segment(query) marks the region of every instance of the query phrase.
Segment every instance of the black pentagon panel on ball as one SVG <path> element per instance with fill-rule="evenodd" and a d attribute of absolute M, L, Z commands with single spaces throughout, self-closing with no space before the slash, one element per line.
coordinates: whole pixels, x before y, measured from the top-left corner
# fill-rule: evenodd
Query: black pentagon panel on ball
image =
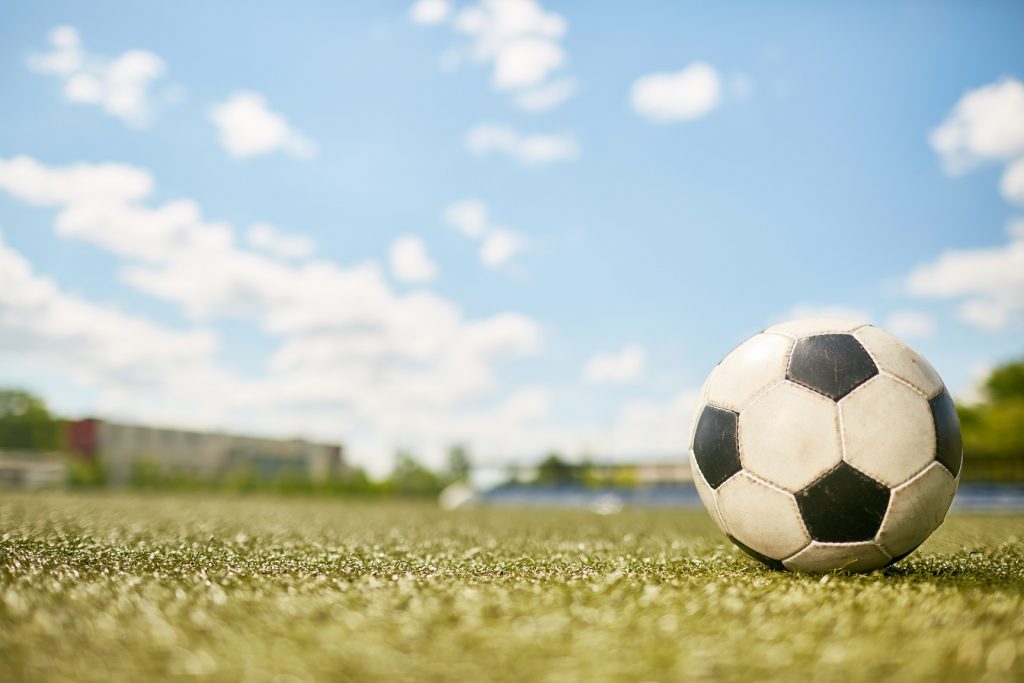
<path fill-rule="evenodd" d="M 848 334 L 822 334 L 799 339 L 794 346 L 786 376 L 790 380 L 837 401 L 871 378 L 878 374 L 878 369 L 871 357 L 857 339 Z"/>
<path fill-rule="evenodd" d="M 729 540 L 746 554 L 752 558 L 774 569 L 785 572 L 786 568 L 782 562 L 764 555 L 750 548 L 732 536 L 728 535 Z"/>
<path fill-rule="evenodd" d="M 842 462 L 817 480 L 796 494 L 797 503 L 808 531 L 814 540 L 834 543 L 868 541 L 874 538 L 879 529 L 890 499 L 890 491 L 888 487 L 872 479 L 847 463 Z"/>
<path fill-rule="evenodd" d="M 944 466 L 954 477 L 958 476 L 962 463 L 963 448 L 959 422 L 954 403 L 947 390 L 943 389 L 941 393 L 930 401 L 930 405 L 936 432 L 936 460 Z"/>
<path fill-rule="evenodd" d="M 701 412 L 694 435 L 693 451 L 698 466 L 705 479 L 712 488 L 716 489 L 730 477 L 741 470 L 738 443 L 738 414 L 733 411 L 709 405 L 706 405 Z"/>

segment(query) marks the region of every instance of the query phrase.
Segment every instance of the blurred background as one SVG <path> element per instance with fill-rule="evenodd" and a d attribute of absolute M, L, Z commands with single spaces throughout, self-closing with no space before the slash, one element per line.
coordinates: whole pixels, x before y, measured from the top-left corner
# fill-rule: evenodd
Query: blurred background
<path fill-rule="evenodd" d="M 988 484 L 1024 481 L 1024 6 L 1019 3 L 627 3 L 422 0 L 368 3 L 6 3 L 0 9 L 0 478 L 9 486 L 212 488 L 349 495 L 433 495 L 459 481 L 497 496 L 535 484 L 612 509 L 623 501 L 692 501 L 685 445 L 697 394 L 708 372 L 735 344 L 775 321 L 819 314 L 864 319 L 898 334 L 930 359 L 960 403 L 967 453 L 964 480 Z"/>

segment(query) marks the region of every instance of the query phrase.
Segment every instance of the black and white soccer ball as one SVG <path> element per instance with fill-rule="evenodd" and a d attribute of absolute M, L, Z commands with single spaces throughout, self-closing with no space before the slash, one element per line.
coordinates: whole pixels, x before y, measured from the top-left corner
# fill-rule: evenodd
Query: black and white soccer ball
<path fill-rule="evenodd" d="M 926 360 L 894 336 L 877 327 L 843 319 L 812 318 L 775 325 L 739 345 L 715 367 L 704 386 L 691 434 L 690 460 L 699 495 L 718 527 L 746 553 L 773 568 L 816 572 L 836 570 L 869 571 L 896 562 L 912 552 L 941 524 L 955 494 L 962 462 L 962 441 L 954 404 L 940 377 Z"/>

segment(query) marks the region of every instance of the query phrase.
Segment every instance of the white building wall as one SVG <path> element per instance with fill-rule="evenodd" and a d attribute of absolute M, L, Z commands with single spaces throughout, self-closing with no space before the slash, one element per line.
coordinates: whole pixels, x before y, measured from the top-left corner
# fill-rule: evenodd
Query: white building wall
<path fill-rule="evenodd" d="M 201 478 L 212 478 L 225 474 L 234 468 L 248 465 L 254 469 L 274 467 L 300 472 L 314 480 L 324 480 L 330 477 L 334 469 L 340 466 L 340 447 L 306 442 L 301 440 L 279 440 L 213 433 L 205 433 L 103 422 L 99 426 L 99 453 L 105 464 L 111 483 L 121 485 L 128 483 L 136 466 L 142 463 L 151 463 L 163 472 L 177 472 Z"/>

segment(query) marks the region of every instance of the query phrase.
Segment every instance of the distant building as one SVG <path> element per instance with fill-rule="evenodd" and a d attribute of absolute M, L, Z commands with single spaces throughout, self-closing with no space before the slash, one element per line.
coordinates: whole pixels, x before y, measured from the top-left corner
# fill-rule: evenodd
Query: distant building
<path fill-rule="evenodd" d="M 693 482 L 693 476 L 690 464 L 688 459 L 680 459 L 673 461 L 645 462 L 634 465 L 636 482 L 640 485 L 675 485 Z"/>
<path fill-rule="evenodd" d="M 667 460 L 652 460 L 633 462 L 590 464 L 587 478 L 593 482 L 598 482 L 610 485 L 642 487 L 653 486 L 671 486 L 691 483 L 693 479 L 689 461 L 684 455 L 677 459 Z"/>
<path fill-rule="evenodd" d="M 90 460 L 102 459 L 110 484 L 119 485 L 127 484 L 138 465 L 152 465 L 163 473 L 183 474 L 202 479 L 212 479 L 234 472 L 247 471 L 260 478 L 272 479 L 285 474 L 306 477 L 314 481 L 325 481 L 340 473 L 344 465 L 342 447 L 337 444 L 318 444 L 299 439 L 284 440 L 123 424 L 91 418 L 69 422 L 66 433 L 68 449 L 71 453 Z"/>

